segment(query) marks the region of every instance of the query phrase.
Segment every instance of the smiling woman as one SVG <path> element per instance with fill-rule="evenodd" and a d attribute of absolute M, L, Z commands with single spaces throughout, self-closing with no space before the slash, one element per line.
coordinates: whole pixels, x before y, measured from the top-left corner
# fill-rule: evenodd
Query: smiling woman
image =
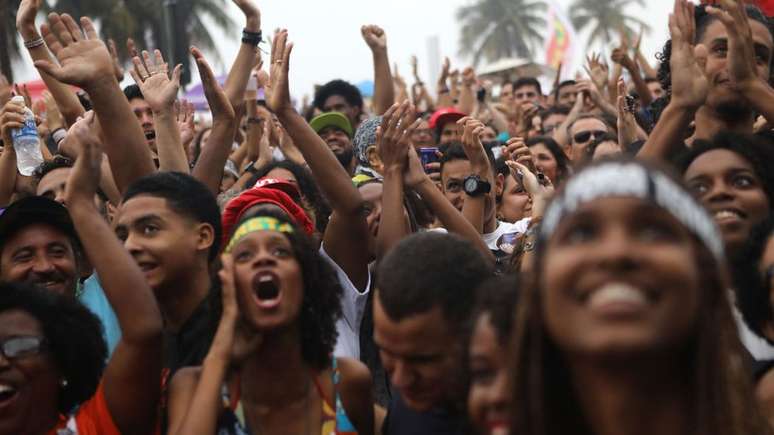
<path fill-rule="evenodd" d="M 694 194 L 712 214 L 722 234 L 726 250 L 731 259 L 735 258 L 748 238 L 753 227 L 763 222 L 771 213 L 771 208 L 774 203 L 774 158 L 770 150 L 771 145 L 759 137 L 728 134 L 720 134 L 712 141 L 697 141 L 694 145 L 680 160 L 679 165 L 682 169 L 684 179 Z"/>
<path fill-rule="evenodd" d="M 546 211 L 537 244 L 535 266 L 539 274 L 532 291 L 525 292 L 518 310 L 512 378 L 512 434 L 552 434 L 635 433 L 642 421 L 648 421 L 650 434 L 738 434 L 765 433 L 765 424 L 755 408 L 743 368 L 742 349 L 738 341 L 726 292 L 722 241 L 711 218 L 679 183 L 659 170 L 631 161 L 611 161 L 589 166 L 571 178 Z"/>

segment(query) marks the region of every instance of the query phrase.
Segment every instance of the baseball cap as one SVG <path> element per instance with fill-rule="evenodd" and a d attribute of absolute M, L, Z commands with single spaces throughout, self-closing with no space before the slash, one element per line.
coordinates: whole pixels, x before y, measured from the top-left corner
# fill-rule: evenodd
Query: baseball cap
<path fill-rule="evenodd" d="M 328 112 L 317 116 L 311 120 L 310 124 L 314 131 L 318 133 L 328 127 L 335 127 L 345 132 L 351 138 L 353 134 L 353 128 L 346 116 L 339 112 Z"/>
<path fill-rule="evenodd" d="M 467 115 L 453 107 L 447 107 L 439 109 L 431 115 L 428 123 L 430 128 L 434 130 L 440 130 L 446 124 L 450 122 L 455 122 Z"/>
<path fill-rule="evenodd" d="M 10 205 L 0 216 L 0 245 L 15 233 L 27 226 L 40 223 L 47 224 L 61 231 L 69 237 L 77 242 L 78 238 L 77 233 L 67 210 L 63 205 L 51 199 L 38 196 L 32 196 L 17 201 Z"/>

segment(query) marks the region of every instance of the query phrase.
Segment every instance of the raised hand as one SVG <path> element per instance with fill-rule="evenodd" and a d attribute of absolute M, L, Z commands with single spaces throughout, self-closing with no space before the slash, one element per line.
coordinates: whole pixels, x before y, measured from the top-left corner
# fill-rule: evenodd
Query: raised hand
<path fill-rule="evenodd" d="M 627 109 L 625 99 L 627 94 L 625 81 L 622 77 L 618 82 L 618 91 L 617 104 L 618 114 L 617 121 L 618 139 L 619 143 L 623 148 L 635 141 L 637 136 L 637 124 L 633 114 Z"/>
<path fill-rule="evenodd" d="M 41 25 L 41 32 L 47 46 L 58 61 L 60 65 L 44 60 L 34 61 L 35 66 L 61 82 L 81 87 L 88 91 L 101 82 L 106 80 L 115 81 L 113 63 L 107 48 L 99 38 L 91 20 L 85 16 L 80 20 L 83 32 L 70 15 L 53 13 L 49 15 L 48 24 Z"/>
<path fill-rule="evenodd" d="M 181 101 L 176 101 L 174 107 L 178 128 L 180 132 L 181 141 L 184 146 L 187 146 L 193 139 L 196 133 L 194 115 L 195 109 L 192 103 L 185 99 Z"/>
<path fill-rule="evenodd" d="M 695 34 L 694 5 L 687 0 L 675 0 L 674 10 L 669 19 L 669 25 L 671 37 L 672 53 L 670 61 L 671 77 L 671 104 L 677 107 L 681 107 L 693 110 L 704 104 L 709 90 L 709 84 L 706 74 L 706 65 L 708 53 L 707 48 L 702 45 L 694 47 L 693 43 Z"/>
<path fill-rule="evenodd" d="M 115 42 L 111 37 L 107 44 L 113 63 L 114 71 L 117 81 L 120 82 L 124 79 L 124 69 L 120 61 Z"/>
<path fill-rule="evenodd" d="M 73 140 L 79 143 L 81 150 L 66 184 L 65 195 L 65 202 L 73 207 L 76 202 L 80 206 L 87 204 L 92 204 L 99 185 L 101 172 L 102 156 L 101 144 L 97 131 L 98 125 L 94 111 L 88 111 L 85 116 L 72 125 L 68 133 L 68 139 Z"/>
<path fill-rule="evenodd" d="M 462 81 L 464 85 L 468 87 L 472 87 L 477 81 L 475 70 L 471 67 L 466 67 L 462 73 Z"/>
<path fill-rule="evenodd" d="M 37 31 L 35 25 L 35 19 L 39 10 L 40 6 L 42 0 L 22 0 L 19 6 L 16 16 L 16 27 L 23 39 L 27 41 L 37 36 Z"/>
<path fill-rule="evenodd" d="M 754 51 L 752 33 L 746 12 L 744 2 L 733 0 L 718 0 L 718 4 L 724 9 L 714 6 L 706 6 L 706 12 L 715 17 L 724 25 L 728 34 L 728 65 L 729 77 L 733 85 L 742 89 L 750 83 L 758 80 L 756 57 Z"/>
<path fill-rule="evenodd" d="M 416 82 L 419 83 L 421 82 L 418 72 L 418 60 L 416 56 L 412 55 L 410 59 L 410 63 L 412 68 L 412 74 Z"/>
<path fill-rule="evenodd" d="M 42 95 L 46 111 L 46 121 L 52 133 L 57 129 L 65 127 L 65 121 L 53 96 L 49 91 L 44 91 Z"/>
<path fill-rule="evenodd" d="M 444 57 L 444 62 L 443 60 L 442 68 L 438 81 L 439 86 L 446 86 L 446 82 L 450 74 L 450 61 L 448 57 Z"/>
<path fill-rule="evenodd" d="M 223 119 L 232 120 L 235 116 L 235 112 L 226 95 L 223 89 L 219 84 L 210 66 L 199 49 L 195 47 L 191 47 L 191 53 L 195 59 L 203 86 L 205 95 L 213 117 L 213 121 Z"/>
<path fill-rule="evenodd" d="M 540 197 L 546 199 L 553 195 L 554 188 L 550 180 L 546 177 L 542 177 L 543 181 L 542 182 L 536 174 L 525 165 L 519 162 L 511 160 L 507 160 L 506 164 L 514 178 L 523 180 L 523 187 L 527 193 L 534 197 Z"/>
<path fill-rule="evenodd" d="M 609 74 L 609 66 L 601 61 L 601 56 L 593 52 L 592 55 L 587 57 L 587 65 L 583 66 L 585 70 L 594 84 L 599 90 L 604 89 L 607 83 Z"/>
<path fill-rule="evenodd" d="M 290 55 L 294 44 L 286 42 L 288 35 L 287 30 L 282 29 L 277 31 L 272 41 L 270 76 L 270 80 L 271 96 L 267 96 L 267 105 L 270 110 L 275 113 L 293 109 L 290 97 L 289 86 L 289 67 Z"/>
<path fill-rule="evenodd" d="M 462 142 L 464 151 L 470 162 L 473 172 L 477 172 L 488 171 L 489 167 L 489 162 L 483 147 L 481 140 L 481 136 L 485 128 L 483 123 L 470 117 L 464 117 L 457 122 L 457 124 L 463 126 Z"/>
<path fill-rule="evenodd" d="M 25 118 L 25 114 L 23 106 L 13 101 L 8 101 L 3 108 L 2 113 L 0 113 L 0 136 L 2 136 L 3 142 L 6 150 L 13 148 L 12 142 L 13 143 L 11 134 L 12 130 L 21 128 L 24 126 Z"/>
<path fill-rule="evenodd" d="M 154 113 L 159 113 L 171 110 L 176 100 L 180 85 L 180 80 L 182 69 L 182 65 L 177 65 L 173 71 L 171 79 L 169 78 L 168 65 L 164 60 L 163 56 L 159 50 L 154 50 L 155 59 L 151 57 L 147 51 L 142 51 L 143 61 L 138 57 L 133 57 L 134 68 L 130 72 L 131 76 L 140 88 L 146 102 Z"/>
<path fill-rule="evenodd" d="M 530 170 L 534 171 L 534 165 L 532 159 L 532 153 L 521 137 L 512 137 L 506 142 L 504 154 L 508 160 L 516 161 L 530 168 Z"/>
<path fill-rule="evenodd" d="M 252 0 L 232 0 L 235 5 L 242 11 L 246 18 L 247 22 L 246 29 L 253 32 L 258 32 L 261 28 L 261 17 L 260 10 L 253 4 Z"/>
<path fill-rule="evenodd" d="M 395 104 L 383 115 L 382 124 L 377 128 L 376 139 L 377 146 L 381 158 L 386 170 L 395 170 L 402 171 L 406 166 L 406 161 L 411 136 L 421 120 L 415 120 L 415 109 L 407 102 Z"/>
<path fill-rule="evenodd" d="M 387 46 L 386 35 L 383 29 L 376 25 L 365 25 L 361 27 L 361 33 L 363 38 L 369 47 L 372 51 L 379 50 L 384 50 Z"/>

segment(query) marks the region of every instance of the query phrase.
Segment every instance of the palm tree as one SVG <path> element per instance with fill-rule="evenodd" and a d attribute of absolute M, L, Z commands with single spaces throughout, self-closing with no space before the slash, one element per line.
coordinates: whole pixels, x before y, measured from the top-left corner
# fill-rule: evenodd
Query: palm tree
<path fill-rule="evenodd" d="M 541 31 L 547 24 L 541 13 L 546 9 L 546 4 L 539 0 L 478 0 L 475 4 L 459 8 L 456 15 L 458 20 L 462 25 L 460 36 L 460 52 L 464 55 L 473 55 L 473 62 L 475 66 L 484 58 L 490 62 L 501 58 L 518 56 L 531 59 L 534 48 L 544 40 Z"/>
<path fill-rule="evenodd" d="M 174 24 L 172 29 L 174 54 L 165 53 L 166 58 L 184 64 L 183 84 L 190 82 L 190 58 L 187 48 L 193 44 L 214 54 L 212 58 L 219 59 L 216 44 L 204 21 L 206 16 L 218 27 L 225 30 L 236 29 L 236 25 L 226 12 L 228 0 L 172 0 L 173 7 L 167 7 L 167 1 L 150 0 L 57 0 L 52 9 L 61 12 L 67 12 L 76 16 L 87 15 L 100 21 L 100 35 L 105 38 L 112 38 L 116 41 L 122 60 L 127 60 L 128 54 L 123 43 L 129 36 L 136 41 L 138 48 L 157 48 L 163 50 L 167 48 L 167 26 L 163 16 L 172 11 Z"/>
<path fill-rule="evenodd" d="M 570 9 L 570 18 L 576 30 L 581 31 L 589 26 L 593 27 L 588 40 L 589 45 L 599 42 L 606 45 L 612 42 L 618 42 L 619 33 L 622 32 L 626 35 L 632 35 L 639 29 L 649 31 L 650 27 L 641 19 L 632 15 L 628 15 L 625 11 L 630 5 L 634 4 L 645 7 L 645 0 L 575 0 Z"/>
<path fill-rule="evenodd" d="M 12 66 L 12 61 L 20 58 L 20 48 L 17 39 L 15 20 L 17 11 L 21 0 L 16 0 L 6 1 L 0 0 L 0 72 L 6 76 L 10 82 L 14 81 Z"/>

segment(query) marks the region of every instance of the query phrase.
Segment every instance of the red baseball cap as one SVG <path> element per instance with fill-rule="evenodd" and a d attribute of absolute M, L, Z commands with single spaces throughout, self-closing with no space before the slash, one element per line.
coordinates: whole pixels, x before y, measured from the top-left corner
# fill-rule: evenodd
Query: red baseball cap
<path fill-rule="evenodd" d="M 455 122 L 467 115 L 453 107 L 447 107 L 439 109 L 430 116 L 429 123 L 429 127 L 434 130 L 441 130 L 445 124 L 451 122 Z"/>

